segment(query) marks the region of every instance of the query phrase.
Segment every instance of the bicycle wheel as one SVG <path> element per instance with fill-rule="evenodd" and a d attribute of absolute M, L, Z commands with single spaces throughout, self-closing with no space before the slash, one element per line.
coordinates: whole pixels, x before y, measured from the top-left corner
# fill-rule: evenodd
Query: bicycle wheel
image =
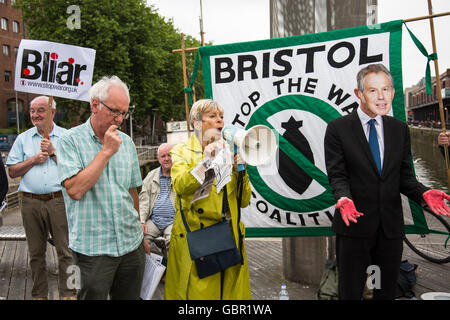
<path fill-rule="evenodd" d="M 427 260 L 436 263 L 446 263 L 450 262 L 450 227 L 448 218 L 443 216 L 437 215 L 428 209 L 424 209 L 425 213 L 424 214 L 430 233 L 422 234 L 406 234 L 404 240 L 407 245 L 417 254 Z"/>

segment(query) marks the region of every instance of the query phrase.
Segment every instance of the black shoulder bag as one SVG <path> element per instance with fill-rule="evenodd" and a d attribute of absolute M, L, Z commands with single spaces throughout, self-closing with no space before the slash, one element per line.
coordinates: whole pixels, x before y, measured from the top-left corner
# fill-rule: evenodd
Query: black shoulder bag
<path fill-rule="evenodd" d="M 197 273 L 200 279 L 217 273 L 223 271 L 229 267 L 242 262 L 242 257 L 240 252 L 237 248 L 233 236 L 231 228 L 225 218 L 225 203 L 227 203 L 226 186 L 224 188 L 224 197 L 222 205 L 222 221 L 211 226 L 193 231 L 191 231 L 186 221 L 183 211 L 180 196 L 180 211 L 183 222 L 187 232 L 186 236 L 191 258 L 195 263 L 197 269 Z"/>

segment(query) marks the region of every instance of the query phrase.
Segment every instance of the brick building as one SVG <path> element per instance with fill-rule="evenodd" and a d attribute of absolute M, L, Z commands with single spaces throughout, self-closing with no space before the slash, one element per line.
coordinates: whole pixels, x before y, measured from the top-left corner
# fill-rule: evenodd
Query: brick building
<path fill-rule="evenodd" d="M 432 84 L 432 94 L 430 95 L 426 94 L 424 79 L 421 80 L 415 88 L 410 89 L 407 91 L 408 107 L 408 118 L 416 122 L 420 122 L 422 121 L 430 123 L 440 121 L 440 115 L 436 85 L 436 79 L 433 77 Z M 445 115 L 445 121 L 447 125 L 449 121 L 448 109 L 450 108 L 450 69 L 448 69 L 440 75 L 441 90 Z"/>
<path fill-rule="evenodd" d="M 16 93 L 14 90 L 14 81 L 15 65 L 17 52 L 20 42 L 25 36 L 25 27 L 22 20 L 22 10 L 11 7 L 15 0 L 0 0 L 0 45 L 2 48 L 0 55 L 0 128 L 17 127 L 16 114 Z M 24 110 L 26 112 L 30 101 L 35 96 L 25 93 L 17 92 L 17 102 L 19 111 L 20 129 L 24 129 L 25 124 Z"/>

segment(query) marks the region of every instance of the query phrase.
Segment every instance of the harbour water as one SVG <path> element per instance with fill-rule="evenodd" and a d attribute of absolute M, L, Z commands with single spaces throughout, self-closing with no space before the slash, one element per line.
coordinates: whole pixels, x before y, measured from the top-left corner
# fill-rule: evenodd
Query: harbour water
<path fill-rule="evenodd" d="M 437 137 L 440 131 L 420 128 L 411 128 L 411 147 L 413 155 L 415 172 L 418 180 L 425 185 L 431 188 L 440 190 L 449 193 L 447 182 L 447 172 L 444 158 L 437 144 Z"/>

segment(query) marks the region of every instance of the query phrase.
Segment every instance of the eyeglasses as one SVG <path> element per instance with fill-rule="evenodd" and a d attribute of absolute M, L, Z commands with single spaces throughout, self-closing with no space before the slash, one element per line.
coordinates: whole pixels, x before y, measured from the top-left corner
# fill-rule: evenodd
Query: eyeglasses
<path fill-rule="evenodd" d="M 122 116 L 124 120 L 128 119 L 129 115 L 129 112 L 120 112 L 116 110 L 114 110 L 107 105 L 103 102 L 99 100 L 99 102 L 105 106 L 110 112 L 114 117 L 115 118 Z"/>
<path fill-rule="evenodd" d="M 32 109 L 28 110 L 30 111 L 30 114 L 36 114 L 34 113 L 41 114 L 42 114 L 46 112 L 46 109 L 42 108 L 38 108 L 40 109 L 35 110 L 37 109 Z"/>

